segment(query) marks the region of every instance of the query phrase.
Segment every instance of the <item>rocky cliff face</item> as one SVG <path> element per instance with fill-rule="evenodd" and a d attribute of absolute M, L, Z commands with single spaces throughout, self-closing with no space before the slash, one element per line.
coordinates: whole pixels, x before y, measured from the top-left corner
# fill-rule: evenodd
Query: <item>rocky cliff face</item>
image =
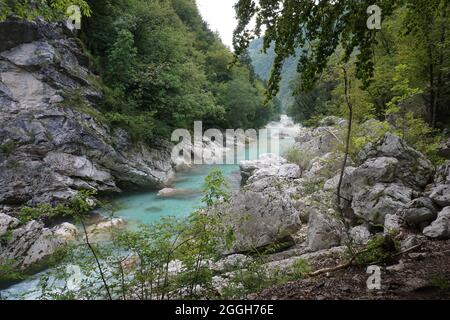
<path fill-rule="evenodd" d="M 113 130 L 100 120 L 95 105 L 103 95 L 95 86 L 96 79 L 89 69 L 89 61 L 76 38 L 61 24 L 50 24 L 42 21 L 24 22 L 11 20 L 0 23 L 0 205 L 31 205 L 42 202 L 59 202 L 68 199 L 80 189 L 93 189 L 103 192 L 119 192 L 122 187 L 163 187 L 174 175 L 170 158 L 170 145 L 163 143 L 153 149 L 130 143 L 126 133 L 120 130 Z"/>
<path fill-rule="evenodd" d="M 14 207 L 42 203 L 57 203 L 70 199 L 79 189 L 94 189 L 101 193 L 120 192 L 122 188 L 159 188 L 165 186 L 174 176 L 169 144 L 162 142 L 152 150 L 144 145 L 132 144 L 125 131 L 112 129 L 103 121 L 95 106 L 102 97 L 102 92 L 98 89 L 96 76 L 89 70 L 89 60 L 83 52 L 81 45 L 71 32 L 62 24 L 52 24 L 41 21 L 31 22 L 8 20 L 0 24 L 0 265 L 10 265 L 14 267 L 27 268 L 43 260 L 77 238 L 77 227 L 67 223 L 56 226 L 45 226 L 42 222 L 33 220 L 23 225 L 14 216 Z"/>

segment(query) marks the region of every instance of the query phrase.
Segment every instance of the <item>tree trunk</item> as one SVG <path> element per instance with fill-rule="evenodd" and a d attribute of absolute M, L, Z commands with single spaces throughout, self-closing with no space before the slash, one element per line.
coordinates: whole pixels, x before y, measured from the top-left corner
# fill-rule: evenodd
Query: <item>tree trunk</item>
<path fill-rule="evenodd" d="M 83 229 L 85 235 L 86 243 L 88 247 L 92 253 L 97 264 L 102 280 L 103 283 L 108 296 L 109 300 L 113 300 L 110 292 L 109 287 L 107 283 L 105 278 L 104 273 L 97 255 L 89 240 L 88 234 L 86 229 L 85 224 L 82 218 L 80 218 Z"/>
<path fill-rule="evenodd" d="M 345 66 L 343 68 L 344 75 L 345 97 L 349 113 L 348 120 L 348 124 L 347 135 L 345 143 L 345 147 L 344 162 L 343 160 L 337 191 L 337 196 L 338 206 L 339 210 L 342 210 L 341 205 L 342 204 L 341 199 L 342 199 L 341 192 L 342 185 L 349 154 L 351 137 L 352 124 L 353 120 L 353 108 L 349 94 L 350 85 L 347 70 Z"/>
<path fill-rule="evenodd" d="M 440 106 L 441 90 L 443 86 L 443 72 L 442 70 L 444 62 L 444 49 L 446 37 L 447 29 L 446 21 L 447 15 L 447 9 L 444 7 L 442 15 L 442 23 L 440 40 L 439 47 L 439 65 L 437 66 L 438 70 L 437 82 L 435 95 L 435 99 L 433 109 L 432 128 L 435 129 L 436 127 L 436 122 L 438 110 L 440 110 Z"/>
<path fill-rule="evenodd" d="M 428 69 L 428 73 L 430 88 L 430 96 L 427 115 L 428 124 L 431 126 L 433 125 L 433 122 L 435 103 L 436 98 L 435 95 L 434 70 L 432 45 L 428 38 L 428 65 L 429 63 Z"/>

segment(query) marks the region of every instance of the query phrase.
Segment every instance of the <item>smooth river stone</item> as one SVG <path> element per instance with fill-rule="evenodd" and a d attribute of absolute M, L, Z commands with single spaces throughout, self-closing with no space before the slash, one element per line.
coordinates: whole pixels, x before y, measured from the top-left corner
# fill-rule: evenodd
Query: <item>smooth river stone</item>
<path fill-rule="evenodd" d="M 157 195 L 159 197 L 167 198 L 172 197 L 181 197 L 195 195 L 201 193 L 197 190 L 187 189 L 177 189 L 169 188 L 165 188 L 161 190 L 160 190 Z"/>

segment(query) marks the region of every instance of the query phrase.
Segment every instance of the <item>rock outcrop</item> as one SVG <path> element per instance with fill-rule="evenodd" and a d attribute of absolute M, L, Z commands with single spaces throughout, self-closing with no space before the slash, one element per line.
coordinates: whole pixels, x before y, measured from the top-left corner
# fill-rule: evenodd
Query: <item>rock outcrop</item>
<path fill-rule="evenodd" d="M 236 236 L 236 241 L 234 251 L 239 252 L 249 251 L 281 241 L 283 241 L 296 233 L 301 228 L 301 223 L 299 211 L 294 207 L 293 202 L 288 193 L 284 192 L 279 188 L 288 187 L 290 178 L 280 178 L 276 176 L 267 176 L 267 177 L 256 180 L 248 184 L 232 198 L 229 204 L 225 204 L 220 210 L 228 216 L 235 230 Z"/>
<path fill-rule="evenodd" d="M 383 225 L 387 214 L 393 214 L 417 197 L 430 181 L 433 173 L 433 166 L 423 155 L 405 144 L 400 138 L 387 133 L 382 139 L 375 143 L 371 143 L 362 150 L 359 157 L 362 164 L 345 177 L 342 192 L 345 202 L 344 209 L 350 209 L 357 219 L 373 225 Z"/>
<path fill-rule="evenodd" d="M 435 239 L 450 239 L 450 207 L 445 207 L 438 215 L 437 219 L 429 226 L 425 228 L 423 232 L 425 236 Z"/>
<path fill-rule="evenodd" d="M 428 226 L 432 221 L 436 219 L 437 215 L 437 209 L 433 202 L 430 198 L 425 197 L 421 197 L 413 200 L 398 211 L 396 214 L 400 216 L 405 226 L 412 228 L 417 228 L 421 230 L 426 226 Z"/>
<path fill-rule="evenodd" d="M 89 71 L 89 61 L 75 38 L 63 24 L 52 24 L 41 21 L 31 22 L 10 20 L 0 23 L 0 130 L 0 205 L 31 205 L 42 202 L 61 202 L 71 197 L 80 189 L 93 189 L 103 192 L 119 192 L 121 187 L 148 187 L 161 188 L 173 177 L 173 171 L 170 156 L 170 145 L 162 142 L 159 147 L 152 150 L 145 146 L 132 144 L 124 131 L 111 129 L 95 108 L 95 104 L 101 99 L 102 93 L 96 84 L 95 76 Z"/>
<path fill-rule="evenodd" d="M 430 198 L 438 205 L 442 207 L 450 206 L 450 161 L 447 161 L 446 163 L 439 167 L 436 174 L 434 186 L 431 191 Z"/>
<path fill-rule="evenodd" d="M 232 196 L 229 202 L 219 205 L 217 209 L 225 216 L 234 229 L 236 238 L 233 252 L 247 252 L 279 242 L 292 242 L 292 236 L 301 229 L 300 213 L 294 205 L 294 201 L 291 197 L 292 190 L 288 190 L 295 185 L 295 180 L 300 177 L 300 168 L 294 164 L 288 164 L 286 160 L 273 154 L 267 154 L 261 156 L 258 160 L 250 161 L 242 161 L 240 165 L 242 178 L 245 182 L 241 189 Z"/>
<path fill-rule="evenodd" d="M 450 159 L 450 139 L 446 139 L 448 140 L 443 141 L 440 146 L 438 151 L 440 155 L 448 159 Z"/>
<path fill-rule="evenodd" d="M 343 238 L 345 228 L 338 218 L 334 216 L 332 212 L 321 213 L 317 211 L 313 211 L 310 215 L 307 234 L 307 247 L 314 252 L 316 251 L 328 249 L 339 246 Z"/>
<path fill-rule="evenodd" d="M 76 227 L 70 223 L 66 223 L 50 228 L 46 228 L 43 223 L 33 220 L 21 226 L 18 220 L 3 213 L 0 213 L 0 265 L 8 265 L 14 267 L 25 269 L 38 263 L 51 256 L 66 245 L 77 239 L 78 232 Z"/>

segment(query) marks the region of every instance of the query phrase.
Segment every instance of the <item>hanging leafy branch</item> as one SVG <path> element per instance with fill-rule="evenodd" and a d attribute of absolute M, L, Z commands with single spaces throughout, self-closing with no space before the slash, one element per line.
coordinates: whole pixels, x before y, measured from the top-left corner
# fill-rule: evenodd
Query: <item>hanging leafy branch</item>
<path fill-rule="evenodd" d="M 376 43 L 376 31 L 367 29 L 367 8 L 372 5 L 372 1 L 348 0 L 339 0 L 335 1 L 327 0 L 318 1 L 302 0 L 259 0 L 240 0 L 235 7 L 238 19 L 238 25 L 234 33 L 233 43 L 237 57 L 244 52 L 252 38 L 264 36 L 264 52 L 274 43 L 276 56 L 268 86 L 268 96 L 272 97 L 277 94 L 284 61 L 289 57 L 294 55 L 297 48 L 302 49 L 298 69 L 302 73 L 301 85 L 303 90 L 311 89 L 326 67 L 329 59 L 340 45 L 345 53 L 342 59 L 344 63 L 349 61 L 353 53 L 357 51 L 356 65 L 357 69 L 356 75 L 367 86 L 374 71 L 372 46 Z M 382 0 L 376 2 L 382 11 L 382 18 L 390 15 L 403 1 Z M 252 21 L 256 21 L 254 27 L 251 26 Z"/>

